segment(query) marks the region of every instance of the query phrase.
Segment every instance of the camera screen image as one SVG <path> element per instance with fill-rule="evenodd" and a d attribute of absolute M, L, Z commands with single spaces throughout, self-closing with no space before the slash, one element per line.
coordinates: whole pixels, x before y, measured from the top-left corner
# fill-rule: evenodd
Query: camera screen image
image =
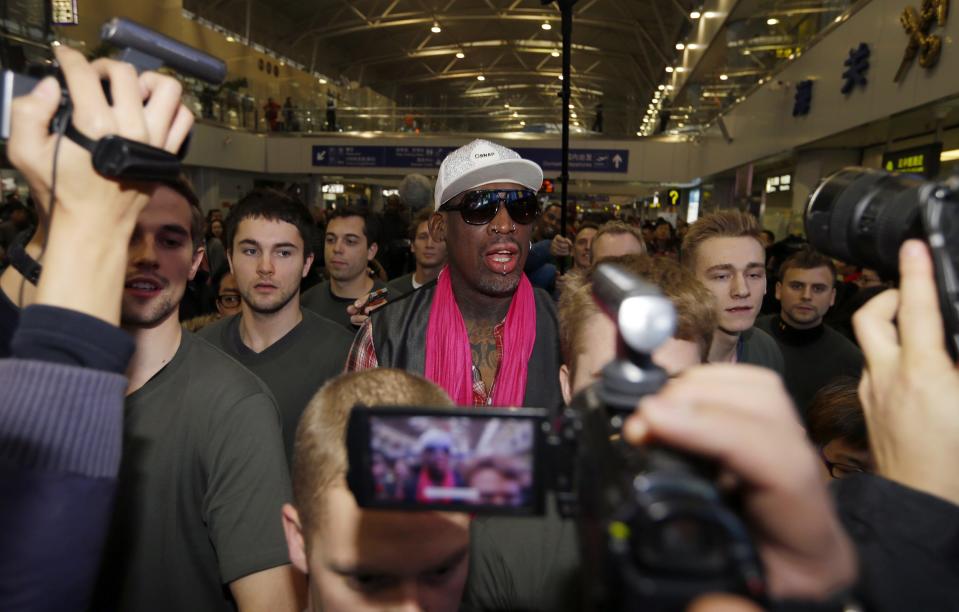
<path fill-rule="evenodd" d="M 449 504 L 457 506 L 519 508 L 531 504 L 534 484 L 534 421 L 487 416 L 481 417 L 418 415 L 387 416 L 380 414 L 370 416 L 370 461 L 374 500 L 381 504 L 426 505 Z"/>

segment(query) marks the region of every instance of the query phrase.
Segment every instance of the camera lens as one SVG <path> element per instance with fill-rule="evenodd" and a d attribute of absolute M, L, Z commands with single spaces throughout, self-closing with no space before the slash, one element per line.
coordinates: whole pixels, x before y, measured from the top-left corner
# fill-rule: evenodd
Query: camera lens
<path fill-rule="evenodd" d="M 874 269 L 884 276 L 895 276 L 898 268 L 898 249 L 905 239 L 922 235 L 919 214 L 920 191 L 924 184 L 920 178 L 907 175 L 894 175 L 881 171 L 863 168 L 847 168 L 823 180 L 810 197 L 805 214 L 805 226 L 808 239 L 815 249 L 848 263 Z"/>

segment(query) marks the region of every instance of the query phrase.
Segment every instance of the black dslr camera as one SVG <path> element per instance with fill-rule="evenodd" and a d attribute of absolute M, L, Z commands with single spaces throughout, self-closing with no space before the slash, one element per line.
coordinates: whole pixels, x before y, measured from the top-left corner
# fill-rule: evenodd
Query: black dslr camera
<path fill-rule="evenodd" d="M 898 250 L 904 241 L 911 238 L 923 239 L 929 247 L 934 264 L 948 351 L 955 360 L 959 355 L 959 172 L 943 182 L 930 182 L 911 175 L 898 175 L 879 170 L 852 167 L 844 169 L 822 181 L 810 197 L 805 212 L 805 226 L 808 239 L 815 248 L 844 262 L 877 270 L 883 278 L 898 279 Z"/>
<path fill-rule="evenodd" d="M 186 142 L 178 155 L 144 144 L 113 135 L 94 141 L 78 131 L 71 123 L 72 104 L 61 75 L 57 73 L 63 93 L 60 107 L 50 126 L 51 133 L 59 132 L 91 152 L 94 168 L 105 177 L 125 180 L 158 182 L 175 180 L 180 172 L 180 160 L 186 155 Z M 139 72 L 167 67 L 184 75 L 194 77 L 213 84 L 221 83 L 226 75 L 226 66 L 223 61 L 126 19 L 115 18 L 101 26 L 101 40 L 120 50 L 117 59 L 132 64 Z M 3 70 L 0 74 L 0 139 L 9 139 L 11 124 L 11 105 L 14 98 L 28 94 L 38 82 L 38 78 Z M 109 84 L 104 82 L 104 91 L 110 100 Z"/>
<path fill-rule="evenodd" d="M 677 319 L 672 303 L 655 289 L 612 264 L 600 266 L 594 276 L 594 298 L 618 326 L 618 358 L 604 368 L 601 380 L 575 397 L 571 405 L 558 414 L 539 409 L 446 409 L 355 406 L 348 425 L 349 485 L 361 507 L 417 510 L 432 509 L 490 514 L 533 515 L 544 513 L 547 489 L 553 492 L 561 516 L 578 519 L 585 592 L 582 610 L 682 610 L 698 595 L 711 592 L 741 593 L 763 602 L 766 593 L 760 562 L 743 521 L 730 509 L 715 483 L 715 467 L 701 459 L 658 446 L 633 447 L 620 438 L 621 428 L 641 397 L 662 388 L 668 377 L 652 360 L 652 352 L 673 335 Z"/>

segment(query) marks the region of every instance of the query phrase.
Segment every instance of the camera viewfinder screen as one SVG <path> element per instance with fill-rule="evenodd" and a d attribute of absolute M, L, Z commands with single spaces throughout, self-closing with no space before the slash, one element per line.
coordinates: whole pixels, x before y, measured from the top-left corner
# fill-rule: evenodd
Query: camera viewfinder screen
<path fill-rule="evenodd" d="M 514 418 L 446 416 L 398 416 L 370 415 L 370 448 L 374 499 L 381 504 L 426 505 L 448 504 L 462 506 L 518 508 L 532 504 L 534 469 L 534 421 Z"/>

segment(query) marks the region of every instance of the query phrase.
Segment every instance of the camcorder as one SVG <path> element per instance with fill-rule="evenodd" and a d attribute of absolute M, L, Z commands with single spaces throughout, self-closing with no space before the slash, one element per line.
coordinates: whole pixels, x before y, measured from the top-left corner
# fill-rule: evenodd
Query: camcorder
<path fill-rule="evenodd" d="M 187 142 L 176 155 L 161 149 L 113 135 L 109 135 L 94 141 L 77 130 L 71 123 L 72 104 L 62 76 L 57 69 L 55 74 L 60 82 L 63 94 L 60 106 L 50 126 L 51 133 L 61 133 L 91 152 L 94 167 L 102 176 L 123 180 L 160 182 L 175 180 L 181 171 L 180 161 L 186 154 Z M 222 83 L 226 75 L 226 66 L 223 61 L 126 19 L 114 18 L 101 27 L 101 41 L 119 49 L 116 59 L 132 64 L 138 72 L 166 67 L 183 75 L 193 77 L 212 84 Z M 11 126 L 11 105 L 14 98 L 28 94 L 43 76 L 18 74 L 10 70 L 0 72 L 0 139 L 9 139 Z M 104 91 L 110 101 L 109 83 L 103 82 Z"/>
<path fill-rule="evenodd" d="M 842 170 L 823 180 L 810 196 L 805 213 L 805 226 L 808 240 L 817 250 L 850 264 L 877 270 L 881 277 L 890 280 L 898 280 L 898 251 L 904 241 L 913 238 L 922 239 L 929 247 L 934 265 L 941 311 L 943 316 L 947 348 L 955 361 L 959 356 L 959 201 L 959 171 L 944 181 L 926 181 L 913 175 L 901 175 L 873 169 L 853 167 Z"/>
<path fill-rule="evenodd" d="M 532 408 L 457 409 L 416 407 L 354 406 L 347 431 L 349 459 L 348 483 L 360 507 L 400 510 L 435 510 L 527 516 L 543 515 L 548 497 L 555 498 L 557 513 L 578 523 L 585 592 L 582 610 L 683 610 L 696 596 L 711 592 L 737 593 L 765 602 L 765 586 L 760 561 L 745 524 L 733 509 L 734 502 L 716 486 L 716 467 L 708 461 L 660 446 L 635 447 L 626 443 L 619 433 L 642 396 L 659 391 L 669 376 L 651 360 L 653 351 L 673 335 L 677 320 L 673 304 L 656 289 L 617 266 L 604 263 L 594 274 L 594 298 L 618 327 L 617 358 L 603 369 L 599 381 L 579 394 L 561 411 Z"/>

